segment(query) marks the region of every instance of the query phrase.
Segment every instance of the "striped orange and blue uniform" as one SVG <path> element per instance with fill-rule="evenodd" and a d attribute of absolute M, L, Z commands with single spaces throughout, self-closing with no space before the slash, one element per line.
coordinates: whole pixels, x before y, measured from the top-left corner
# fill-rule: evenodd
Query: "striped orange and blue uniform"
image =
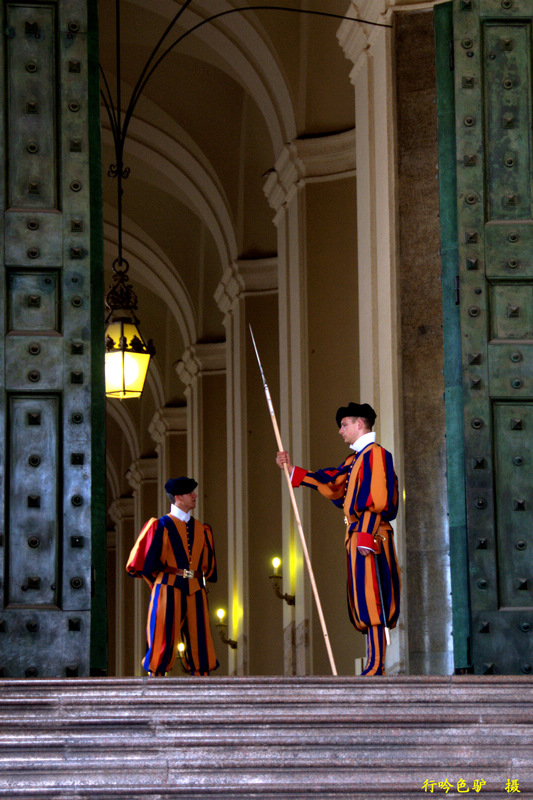
<path fill-rule="evenodd" d="M 358 454 L 351 454 L 339 467 L 310 472 L 296 466 L 292 476 L 292 485 L 297 486 L 304 485 L 316 490 L 344 511 L 346 520 L 347 592 L 350 620 L 359 631 L 366 632 L 374 626 L 382 625 L 385 617 L 389 628 L 394 628 L 398 619 L 400 608 L 400 575 L 390 522 L 396 517 L 398 509 L 398 486 L 391 453 L 376 444 L 369 444 Z M 368 547 L 377 553 L 383 597 L 384 615 L 382 611 L 376 574 L 376 560 L 370 556 L 365 557 L 358 552 L 358 546 Z"/>
<path fill-rule="evenodd" d="M 210 526 L 199 522 L 192 517 L 188 524 L 171 515 L 167 515 L 159 519 L 151 518 L 143 528 L 130 554 L 126 568 L 131 575 L 145 578 L 151 589 L 147 623 L 147 652 L 143 662 L 144 669 L 155 675 L 163 675 L 172 669 L 175 660 L 178 641 L 183 641 L 185 648 L 182 663 L 192 675 L 205 675 L 218 666 L 211 633 L 207 597 L 203 579 L 196 577 L 188 579 L 172 573 L 177 569 L 187 569 L 203 573 L 205 580 L 213 582 L 217 581 L 217 573 L 213 535 Z"/>

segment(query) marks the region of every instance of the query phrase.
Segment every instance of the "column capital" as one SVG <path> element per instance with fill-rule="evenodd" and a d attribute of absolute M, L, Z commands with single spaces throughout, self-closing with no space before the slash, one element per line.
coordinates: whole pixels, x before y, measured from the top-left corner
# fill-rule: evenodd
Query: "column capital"
<path fill-rule="evenodd" d="M 109 508 L 109 515 L 115 524 L 119 524 L 125 520 L 125 519 L 134 518 L 134 497 L 121 497 L 116 499 L 115 499 Z"/>
<path fill-rule="evenodd" d="M 215 292 L 215 299 L 221 311 L 226 314 L 231 311 L 236 300 L 241 297 L 250 294 L 267 294 L 276 293 L 278 286 L 278 261 L 277 257 L 256 259 L 245 259 L 234 262 L 226 267 L 221 280 Z"/>
<path fill-rule="evenodd" d="M 355 80 L 362 64 L 377 37 L 387 29 L 352 22 L 347 19 L 340 24 L 337 33 L 337 38 L 346 58 L 354 63 L 354 69 L 350 75 L 351 80 L 355 85 Z M 351 5 L 345 16 L 354 17 L 389 25 L 390 13 L 389 3 L 385 2 L 380 3 L 358 2 L 351 0 Z"/>
<path fill-rule="evenodd" d="M 158 474 L 158 460 L 156 456 L 142 457 L 132 462 L 126 474 L 126 478 L 134 490 L 138 490 L 143 482 L 149 480 L 157 480 Z"/>
<path fill-rule="evenodd" d="M 226 365 L 226 342 L 220 342 L 218 343 L 197 343 L 188 347 L 184 352 L 181 359 L 174 363 L 175 369 L 180 379 L 186 386 L 190 386 L 193 381 L 197 376 L 204 375 L 208 373 L 220 373 L 225 371 Z"/>
<path fill-rule="evenodd" d="M 237 261 L 225 267 L 221 280 L 214 293 L 214 297 L 221 312 L 226 315 L 230 312 L 233 307 L 235 300 L 241 295 L 244 290 L 244 282 L 242 277 L 239 272 Z"/>
<path fill-rule="evenodd" d="M 295 189 L 309 181 L 321 181 L 338 179 L 354 173 L 356 165 L 355 160 L 355 128 L 342 133 L 295 140 L 284 147 L 264 185 L 264 192 L 271 207 L 278 212 L 282 206 L 290 201 Z"/>
<path fill-rule="evenodd" d="M 365 59 L 375 43 L 379 39 L 389 32 L 387 28 L 354 23 L 349 18 L 359 18 L 384 25 L 391 25 L 394 12 L 399 11 L 404 11 L 414 12 L 433 8 L 439 0 L 381 0 L 377 2 L 373 0 L 351 0 L 351 5 L 346 14 L 347 19 L 342 22 L 337 31 L 337 38 L 346 57 L 355 65 L 350 75 L 351 82 L 355 84 L 357 76 Z"/>
<path fill-rule="evenodd" d="M 181 431 L 186 432 L 187 428 L 187 411 L 186 407 L 163 407 L 156 411 L 149 425 L 149 432 L 151 437 L 157 444 L 161 444 L 164 440 L 166 435 L 169 431 Z"/>

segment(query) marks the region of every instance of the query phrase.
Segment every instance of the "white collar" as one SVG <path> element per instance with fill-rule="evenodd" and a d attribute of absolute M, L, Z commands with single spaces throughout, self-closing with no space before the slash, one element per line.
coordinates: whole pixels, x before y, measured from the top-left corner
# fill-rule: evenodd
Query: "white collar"
<path fill-rule="evenodd" d="M 190 520 L 191 516 L 190 512 L 185 512 L 178 507 L 173 504 L 171 506 L 170 514 L 185 522 L 186 523 Z"/>
<path fill-rule="evenodd" d="M 371 432 L 365 434 L 358 438 L 355 442 L 350 445 L 350 448 L 354 450 L 357 453 L 361 452 L 364 448 L 370 444 L 375 442 L 376 438 L 376 433 L 373 431 L 369 431 Z"/>

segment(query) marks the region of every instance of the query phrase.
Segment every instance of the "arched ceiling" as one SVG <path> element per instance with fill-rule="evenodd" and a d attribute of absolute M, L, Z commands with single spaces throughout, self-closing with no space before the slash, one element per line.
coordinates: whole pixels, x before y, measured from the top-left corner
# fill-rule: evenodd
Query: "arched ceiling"
<path fill-rule="evenodd" d="M 349 80 L 350 67 L 335 38 L 340 21 L 280 11 L 248 11 L 228 15 L 202 26 L 173 49 L 150 78 L 136 106 L 125 143 L 124 163 L 132 171 L 123 186 L 123 251 L 130 264 L 130 278 L 140 300 L 138 313 L 144 337 L 154 339 L 157 353 L 152 376 L 142 401 L 135 401 L 127 413 L 112 412 L 109 430 L 130 440 L 131 424 L 149 426 L 149 416 L 162 404 L 185 403 L 185 394 L 173 366 L 187 347 L 197 342 L 216 342 L 225 339 L 223 316 L 213 297 L 225 269 L 237 260 L 276 256 L 276 230 L 263 189 L 266 174 L 272 169 L 284 145 L 298 136 L 321 135 L 354 127 L 353 89 Z M 181 5 L 181 0 L 121 0 L 121 106 L 124 113 L 138 78 L 154 46 Z M 111 127 L 102 103 L 102 148 L 106 287 L 111 281 L 110 266 L 117 253 L 116 181 L 107 176 L 108 165 L 115 162 Z M 112 94 L 116 97 L 115 0 L 99 0 L 100 34 L 100 61 Z M 168 38 L 169 43 L 211 15 L 252 4 L 252 0 L 193 0 Z M 350 0 L 278 0 L 269 5 L 343 13 L 350 11 Z M 143 454 L 149 445 L 140 434 L 138 449 Z"/>

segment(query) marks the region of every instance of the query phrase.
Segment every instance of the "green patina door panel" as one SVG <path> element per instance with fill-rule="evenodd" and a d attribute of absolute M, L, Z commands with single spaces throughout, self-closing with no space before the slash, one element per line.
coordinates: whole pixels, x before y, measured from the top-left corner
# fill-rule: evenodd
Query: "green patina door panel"
<path fill-rule="evenodd" d="M 505 402 L 496 402 L 494 408 L 495 442 L 495 483 L 497 538 L 496 544 L 498 561 L 500 566 L 499 604 L 502 609 L 533 607 L 533 582 L 531 578 L 531 532 L 533 525 L 531 502 L 531 488 L 533 484 L 533 441 L 531 435 L 533 428 L 533 403 L 518 404 Z"/>
<path fill-rule="evenodd" d="M 458 226 L 464 413 L 467 525 L 471 616 L 471 659 L 475 673 L 526 674 L 533 672 L 531 632 L 533 625 L 533 307 L 532 110 L 533 2 L 529 0 L 455 0 L 454 11 Z"/>
<path fill-rule="evenodd" d="M 0 435 L 5 444 L 0 456 L 3 479 L 1 489 L 3 531 L 0 550 L 0 674 L 7 677 L 88 676 L 90 665 L 92 441 L 91 424 L 91 208 L 90 204 L 87 18 L 87 0 L 58 0 L 38 3 L 3 2 L 2 79 L 2 149 L 6 168 L 1 177 L 3 275 L 0 284 L 0 324 L 3 338 L 0 368 Z"/>

